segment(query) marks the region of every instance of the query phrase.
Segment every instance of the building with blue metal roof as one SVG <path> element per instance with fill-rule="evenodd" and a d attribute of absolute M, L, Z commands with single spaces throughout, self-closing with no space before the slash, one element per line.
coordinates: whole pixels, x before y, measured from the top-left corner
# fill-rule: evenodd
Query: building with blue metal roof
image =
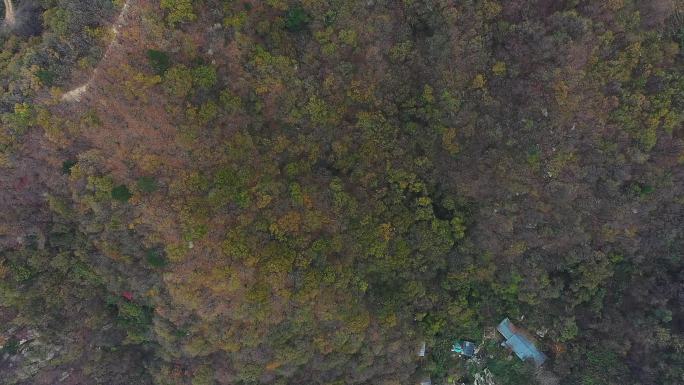
<path fill-rule="evenodd" d="M 524 332 L 519 329 L 506 317 L 497 327 L 497 330 L 507 339 L 502 345 L 509 347 L 520 359 L 524 361 L 529 359 L 533 360 L 536 365 L 540 366 L 546 361 L 546 356 L 540 351 L 536 347 L 532 341 L 531 337 L 526 336 Z"/>

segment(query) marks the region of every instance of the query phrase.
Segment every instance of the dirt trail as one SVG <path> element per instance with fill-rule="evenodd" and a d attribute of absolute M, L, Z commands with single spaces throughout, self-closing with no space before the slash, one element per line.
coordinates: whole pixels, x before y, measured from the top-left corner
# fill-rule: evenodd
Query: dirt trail
<path fill-rule="evenodd" d="M 5 22 L 8 26 L 12 26 L 14 25 L 16 21 L 14 9 L 11 0 L 2 0 L 4 1 L 5 11 L 5 16 L 4 20 Z"/>
<path fill-rule="evenodd" d="M 111 30 L 113 36 L 111 41 L 107 47 L 102 58 L 86 82 L 71 90 L 62 95 L 62 101 L 69 102 L 79 102 L 82 96 L 87 92 L 90 85 L 97 76 L 100 63 L 105 61 L 114 47 L 118 42 L 118 37 L 120 29 L 123 27 L 125 21 L 133 0 L 127 0 L 123 6 L 119 15 L 112 26 Z M 3 0 L 7 2 L 11 0 Z"/>

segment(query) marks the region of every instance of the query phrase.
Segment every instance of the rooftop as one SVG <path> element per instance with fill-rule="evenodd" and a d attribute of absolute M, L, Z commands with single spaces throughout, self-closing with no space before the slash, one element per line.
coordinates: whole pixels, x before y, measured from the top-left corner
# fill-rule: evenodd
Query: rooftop
<path fill-rule="evenodd" d="M 516 327 L 507 317 L 497 326 L 497 330 L 506 338 L 504 345 L 508 347 L 522 360 L 532 359 L 537 366 L 541 366 L 547 358 L 542 352 L 537 349 L 532 341 L 531 337 L 526 336 L 524 332 Z"/>
<path fill-rule="evenodd" d="M 420 357 L 424 357 L 426 353 L 426 343 L 427 342 L 423 341 L 419 348 L 418 352 L 418 356 Z"/>
<path fill-rule="evenodd" d="M 451 351 L 462 355 L 468 357 L 473 357 L 475 354 L 475 344 L 469 341 L 456 341 L 452 347 Z"/>

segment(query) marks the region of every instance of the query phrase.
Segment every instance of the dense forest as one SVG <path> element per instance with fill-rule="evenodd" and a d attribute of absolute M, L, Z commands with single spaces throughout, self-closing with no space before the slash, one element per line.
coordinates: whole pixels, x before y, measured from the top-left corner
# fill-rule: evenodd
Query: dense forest
<path fill-rule="evenodd" d="M 677 385 L 684 381 L 684 0 L 5 0 L 0 41 L 0 384 L 215 385 L 355 384 L 600 385 Z M 520 360 L 505 346 L 494 328 L 506 317 L 528 332 L 548 358 L 542 366 Z M 461 339 L 477 345 L 476 357 L 468 359 L 450 350 Z"/>

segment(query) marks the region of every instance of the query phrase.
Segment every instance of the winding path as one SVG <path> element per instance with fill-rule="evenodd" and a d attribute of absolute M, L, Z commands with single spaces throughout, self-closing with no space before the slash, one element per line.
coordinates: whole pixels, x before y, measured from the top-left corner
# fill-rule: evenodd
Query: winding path
<path fill-rule="evenodd" d="M 99 64 L 106 60 L 114 46 L 118 43 L 118 35 L 120 30 L 123 26 L 126 17 L 130 8 L 130 3 L 134 0 L 127 0 L 117 18 L 111 29 L 113 36 L 111 41 L 107 47 L 103 56 L 97 66 L 96 66 L 88 80 L 84 83 L 75 88 L 74 88 L 62 95 L 61 100 L 67 102 L 76 102 L 80 101 L 81 97 L 87 92 L 90 85 L 97 75 L 99 66 Z M 11 0 L 3 0 L 7 2 Z"/>
<path fill-rule="evenodd" d="M 14 25 L 16 21 L 14 9 L 11 0 L 2 0 L 4 1 L 5 11 L 5 15 L 4 19 L 5 23 L 9 26 L 13 26 Z"/>

